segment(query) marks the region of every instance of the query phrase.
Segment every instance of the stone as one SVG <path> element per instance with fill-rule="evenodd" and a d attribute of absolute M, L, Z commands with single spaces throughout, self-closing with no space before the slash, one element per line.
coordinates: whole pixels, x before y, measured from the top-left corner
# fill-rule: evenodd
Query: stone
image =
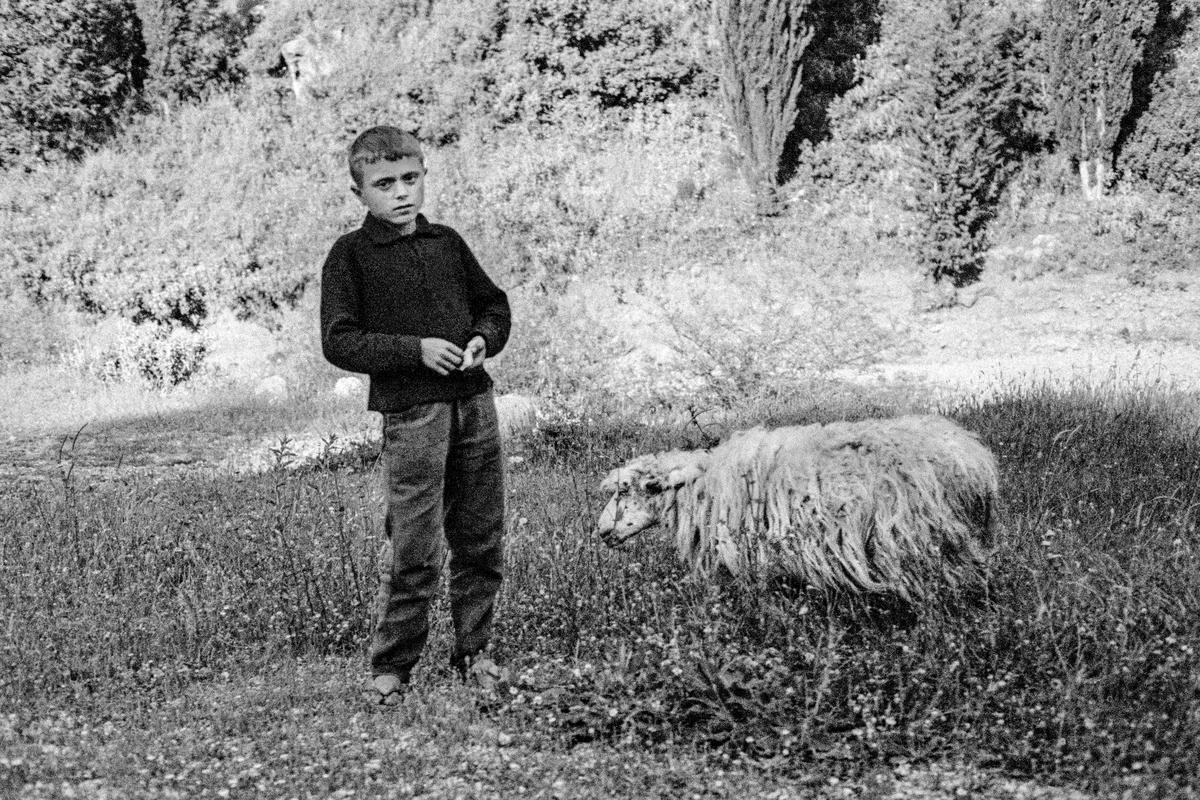
<path fill-rule="evenodd" d="M 272 375 L 261 380 L 255 390 L 255 395 L 264 397 L 273 402 L 287 401 L 289 392 L 287 382 L 281 375 Z"/>
<path fill-rule="evenodd" d="M 325 32 L 309 30 L 282 45 L 280 51 L 292 83 L 292 89 L 298 103 L 308 103 L 323 92 L 323 83 L 338 70 L 340 59 L 336 50 L 343 37 L 343 31 Z"/>
<path fill-rule="evenodd" d="M 337 380 L 333 390 L 334 395 L 340 398 L 347 399 L 353 399 L 365 396 L 366 392 L 365 386 L 362 380 L 356 377 L 344 377 Z"/>

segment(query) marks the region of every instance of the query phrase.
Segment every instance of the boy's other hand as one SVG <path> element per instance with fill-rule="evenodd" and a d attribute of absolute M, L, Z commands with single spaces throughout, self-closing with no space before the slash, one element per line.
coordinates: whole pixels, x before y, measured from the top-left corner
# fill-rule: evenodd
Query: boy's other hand
<path fill-rule="evenodd" d="M 482 367 L 484 361 L 486 357 L 486 341 L 480 336 L 475 336 L 467 343 L 460 369 L 464 370 Z"/>
<path fill-rule="evenodd" d="M 448 375 L 451 371 L 457 369 L 463 361 L 464 351 L 453 343 L 443 339 L 432 337 L 421 339 L 420 343 L 422 363 L 428 368 L 444 376 Z"/>

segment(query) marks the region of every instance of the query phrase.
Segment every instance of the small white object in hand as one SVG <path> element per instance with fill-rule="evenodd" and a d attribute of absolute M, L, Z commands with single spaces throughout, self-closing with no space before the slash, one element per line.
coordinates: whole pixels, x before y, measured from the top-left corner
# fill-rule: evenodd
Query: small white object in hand
<path fill-rule="evenodd" d="M 463 358 L 459 368 L 461 370 L 465 370 L 471 367 L 472 363 L 472 352 L 470 349 L 466 349 L 463 354 Z"/>

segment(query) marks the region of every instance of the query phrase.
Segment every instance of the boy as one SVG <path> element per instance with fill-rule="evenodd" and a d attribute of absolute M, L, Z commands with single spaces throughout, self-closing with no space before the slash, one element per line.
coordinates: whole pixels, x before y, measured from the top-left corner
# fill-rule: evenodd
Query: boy
<path fill-rule="evenodd" d="M 320 314 L 323 354 L 336 367 L 370 376 L 368 408 L 383 414 L 386 510 L 377 621 L 370 648 L 371 679 L 364 693 L 372 703 L 396 704 L 423 649 L 428 633 L 427 617 L 444 555 L 443 535 L 450 548 L 450 602 L 456 638 L 450 660 L 460 676 L 495 677 L 497 667 L 482 655 L 490 636 L 495 598 L 501 582 L 504 485 L 496 412 L 485 360 L 503 350 L 510 330 L 510 311 L 506 295 L 488 278 L 461 237 L 449 227 L 429 223 L 423 215 L 425 162 L 416 137 L 391 126 L 379 126 L 359 134 L 348 151 L 353 193 L 368 210 L 362 227 L 337 239 L 323 265 Z"/>

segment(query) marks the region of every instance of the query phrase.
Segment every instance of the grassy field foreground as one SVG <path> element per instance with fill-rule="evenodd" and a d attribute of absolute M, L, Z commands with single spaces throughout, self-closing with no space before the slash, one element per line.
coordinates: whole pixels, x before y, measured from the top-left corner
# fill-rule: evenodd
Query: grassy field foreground
<path fill-rule="evenodd" d="M 1189 398 L 1147 393 L 1033 388 L 950 409 L 951 415 L 982 435 L 1001 460 L 1008 532 L 995 555 L 990 597 L 969 607 L 949 600 L 905 621 L 792 589 L 703 585 L 685 576 L 665 542 L 648 537 L 625 551 L 606 551 L 589 532 L 602 500 L 595 487 L 605 470 L 635 452 L 712 443 L 696 425 L 651 427 L 617 420 L 553 426 L 517 444 L 510 474 L 509 578 L 503 591 L 497 654 L 512 672 L 494 693 L 456 688 L 445 666 L 447 610 L 439 606 L 428 659 L 409 698 L 393 712 L 370 712 L 356 698 L 374 575 L 380 499 L 374 470 L 317 469 L 234 475 L 115 475 L 103 481 L 7 482 L 0 490 L 0 795 L 21 797 L 593 797 L 900 796 L 921 774 L 929 796 L 1030 796 L 1001 782 L 1000 775 L 1112 796 L 1194 796 L 1200 752 L 1200 435 L 1179 424 Z M 796 422 L 882 411 L 819 407 L 767 409 L 734 424 Z M 928 770 L 947 763 L 966 764 L 945 781 Z"/>

